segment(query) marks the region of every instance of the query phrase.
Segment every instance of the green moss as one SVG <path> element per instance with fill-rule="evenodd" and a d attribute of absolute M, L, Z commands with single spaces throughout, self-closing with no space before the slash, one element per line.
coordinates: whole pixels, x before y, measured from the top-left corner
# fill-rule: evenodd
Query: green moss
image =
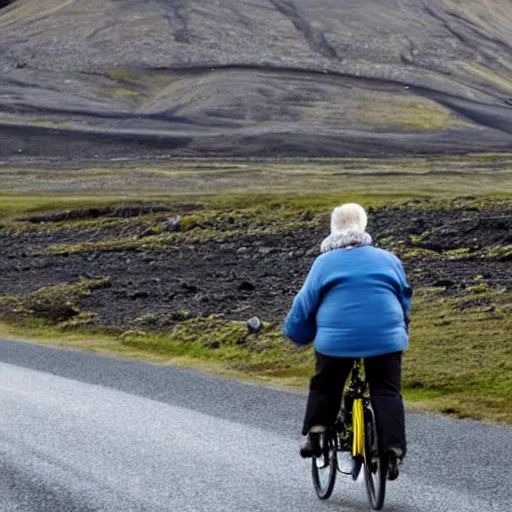
<path fill-rule="evenodd" d="M 164 229 L 162 225 L 160 224 L 153 224 L 149 229 L 149 234 L 153 236 L 156 235 L 162 234 L 164 231 Z"/>
<path fill-rule="evenodd" d="M 110 240 L 98 242 L 89 242 L 62 244 L 56 244 L 50 245 L 47 249 L 43 251 L 43 254 L 67 255 L 79 253 L 100 252 L 120 251 L 141 248 L 150 248 L 155 249 L 172 243 L 175 238 L 171 235 L 165 235 L 159 236 L 158 235 L 145 237 L 140 239 L 124 239 Z"/>
<path fill-rule="evenodd" d="M 435 251 L 430 250 L 421 248 L 415 248 L 401 253 L 401 255 L 404 259 L 420 257 L 431 257 L 433 258 L 440 257 L 440 254 Z"/>
<path fill-rule="evenodd" d="M 119 338 L 121 342 L 128 345 L 141 346 L 145 348 L 150 348 L 150 339 L 147 331 L 141 330 L 129 330 L 120 334 Z"/>
<path fill-rule="evenodd" d="M 135 319 L 134 319 L 132 323 L 136 326 L 153 326 L 158 324 L 159 316 L 155 313 L 147 313 L 145 314 L 140 316 Z"/>
<path fill-rule="evenodd" d="M 19 302 L 19 298 L 14 296 L 0 296 L 0 314 L 4 314 L 9 312 L 13 310 L 18 304 Z"/>
<path fill-rule="evenodd" d="M 198 241 L 207 241 L 211 240 L 222 241 L 238 236 L 236 232 L 220 232 L 210 229 L 204 229 L 188 233 L 164 233 L 157 235 L 151 235 L 140 238 L 117 239 L 95 242 L 69 243 L 63 244 L 53 244 L 42 251 L 42 254 L 52 255 L 67 255 L 80 253 L 101 252 L 109 252 L 142 249 L 157 250 L 169 245 Z"/>
<path fill-rule="evenodd" d="M 52 323 L 64 322 L 79 315 L 80 311 L 77 302 L 79 298 L 89 295 L 94 290 L 110 286 L 110 278 L 103 279 L 82 279 L 74 283 L 68 283 L 51 286 L 45 286 L 25 296 L 19 303 L 15 311 L 20 314 L 33 315 L 47 320 Z"/>
<path fill-rule="evenodd" d="M 102 88 L 100 92 L 101 94 L 112 97 L 125 98 L 132 98 L 140 96 L 140 92 L 131 89 L 120 87 L 115 87 L 113 88 Z"/>
<path fill-rule="evenodd" d="M 511 92 L 512 90 L 512 79 L 502 75 L 490 69 L 480 65 L 472 63 L 463 63 L 464 68 L 480 78 L 504 90 Z"/>
<path fill-rule="evenodd" d="M 474 209 L 479 210 L 493 207 L 508 208 L 512 208 L 512 199 L 509 193 L 495 194 L 479 194 L 475 196 L 466 196 L 460 195 L 456 197 L 434 198 L 426 198 L 420 201 L 407 202 L 407 204 L 421 210 L 461 210 Z"/>
<path fill-rule="evenodd" d="M 391 247 L 395 242 L 395 237 L 393 236 L 389 236 L 379 240 L 379 244 L 384 247 Z"/>
<path fill-rule="evenodd" d="M 190 311 L 186 310 L 181 310 L 174 312 L 171 316 L 172 321 L 180 322 L 188 320 L 194 317 L 194 316 Z"/>
<path fill-rule="evenodd" d="M 466 248 L 460 248 L 456 249 L 450 250 L 444 252 L 443 255 L 447 256 L 452 259 L 458 258 L 459 257 L 464 256 L 470 253 L 470 249 Z"/>
<path fill-rule="evenodd" d="M 137 83 L 145 79 L 148 71 L 136 69 L 122 68 L 113 68 L 115 69 L 105 70 L 103 73 L 104 76 L 112 80 L 120 82 L 124 82 Z"/>
<path fill-rule="evenodd" d="M 373 104 L 371 109 L 367 108 L 361 108 L 358 112 L 358 120 L 363 123 L 375 126 L 383 126 L 396 127 L 409 130 L 418 131 L 433 131 L 444 130 L 451 127 L 470 125 L 455 115 L 449 110 L 432 101 L 419 98 L 414 98 L 409 96 L 401 97 L 394 95 L 389 95 L 388 101 L 383 101 L 379 105 Z"/>
<path fill-rule="evenodd" d="M 232 346 L 242 341 L 247 332 L 247 328 L 244 323 L 234 322 L 230 322 L 215 316 L 205 318 L 196 318 L 184 321 L 174 328 L 170 335 L 171 340 L 178 343 L 197 342 L 203 344 L 213 339 L 217 341 L 223 346 Z"/>
<path fill-rule="evenodd" d="M 489 257 L 496 258 L 501 258 L 508 257 L 512 256 L 512 245 L 509 245 L 505 246 L 497 246 L 489 248 L 487 254 Z"/>
<path fill-rule="evenodd" d="M 498 246 L 486 247 L 479 250 L 473 251 L 467 248 L 456 249 L 444 252 L 443 255 L 448 257 L 451 259 L 471 259 L 480 258 L 503 259 L 509 259 L 512 255 L 512 246 L 508 245 L 506 246 Z"/>
<path fill-rule="evenodd" d="M 201 216 L 197 215 L 187 215 L 182 218 L 180 224 L 180 229 L 184 231 L 187 231 L 192 229 L 198 226 L 198 225 L 201 220 Z"/>
<path fill-rule="evenodd" d="M 63 330 L 82 330 L 98 324 L 99 322 L 99 314 L 92 312 L 84 312 L 80 311 L 77 315 L 67 320 L 58 323 L 58 327 Z"/>
<path fill-rule="evenodd" d="M 488 283 L 482 283 L 480 284 L 475 285 L 468 287 L 468 289 L 469 291 L 475 293 L 484 293 L 490 290 Z"/>
<path fill-rule="evenodd" d="M 412 235 L 409 237 L 412 243 L 416 245 L 430 237 L 432 231 L 428 230 L 418 236 Z"/>
<path fill-rule="evenodd" d="M 15 296 L 0 296 L 0 305 L 10 304 L 18 301 L 18 298 Z"/>
<path fill-rule="evenodd" d="M 16 215 L 17 216 L 54 211 L 61 211 L 66 209 L 94 207 L 103 207 L 116 205 L 122 203 L 119 199 L 115 199 L 107 197 L 58 197 L 60 196 L 51 197 L 35 195 L 26 195 L 0 196 L 0 218 L 9 219 Z"/>
<path fill-rule="evenodd" d="M 26 126 L 32 126 L 51 129 L 57 130 L 58 129 L 65 129 L 67 130 L 75 128 L 74 124 L 67 122 L 58 122 L 50 120 L 27 120 L 23 119 L 25 120 L 15 121 L 11 123 L 15 126 L 19 125 Z"/>
<path fill-rule="evenodd" d="M 35 232 L 48 234 L 67 231 L 84 231 L 95 232 L 110 229 L 116 229 L 120 230 L 126 227 L 136 228 L 145 224 L 149 219 L 142 218 L 132 219 L 101 218 L 99 219 L 88 219 L 72 221 L 67 221 L 47 223 L 39 223 L 37 224 L 23 220 L 18 220 L 10 222 L 6 227 L 6 231 L 14 233 L 29 232 Z"/>

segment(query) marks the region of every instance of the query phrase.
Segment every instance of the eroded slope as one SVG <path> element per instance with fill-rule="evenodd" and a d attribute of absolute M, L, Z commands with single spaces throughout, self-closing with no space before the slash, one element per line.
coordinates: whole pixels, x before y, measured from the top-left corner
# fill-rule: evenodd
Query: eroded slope
<path fill-rule="evenodd" d="M 144 1 L 18 0 L 0 12 L 0 118 L 0 156 L 48 156 L 52 151 L 70 157 L 167 154 L 200 155 L 207 154 L 276 156 L 293 154 L 324 155 L 455 152 L 472 150 L 507 149 L 512 143 L 512 9 L 508 0 L 467 1 L 441 0 L 336 1 L 332 0 L 176 1 Z M 50 142 L 56 138 L 65 142 L 56 146 Z M 11 128 L 14 123 L 23 125 L 23 130 Z M 22 142 L 31 136 L 30 147 Z"/>

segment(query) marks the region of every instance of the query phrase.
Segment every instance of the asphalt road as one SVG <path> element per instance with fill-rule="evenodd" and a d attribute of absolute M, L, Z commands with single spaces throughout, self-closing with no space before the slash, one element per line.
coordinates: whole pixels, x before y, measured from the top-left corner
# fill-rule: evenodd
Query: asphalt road
<path fill-rule="evenodd" d="M 0 339 L 0 511 L 68 512 L 263 511 L 368 510 L 363 483 L 339 478 L 331 501 L 319 504 L 312 490 L 308 463 L 298 458 L 298 432 L 306 395 L 259 387 L 187 370 L 46 347 Z M 509 512 L 512 499 L 512 430 L 470 421 L 459 421 L 412 414 L 408 415 L 409 455 L 399 480 L 389 484 L 386 511 Z"/>

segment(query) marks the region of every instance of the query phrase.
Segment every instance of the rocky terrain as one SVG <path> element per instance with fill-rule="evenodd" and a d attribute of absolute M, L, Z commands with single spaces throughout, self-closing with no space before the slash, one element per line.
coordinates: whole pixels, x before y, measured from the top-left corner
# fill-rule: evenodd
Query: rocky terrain
<path fill-rule="evenodd" d="M 0 19 L 0 161 L 19 162 L 49 160 L 89 160 L 213 156 L 377 156 L 511 150 L 512 141 L 512 10 L 509 0 L 193 0 L 111 1 L 99 0 L 16 0 L 1 3 Z"/>
<path fill-rule="evenodd" d="M 286 215 L 283 211 L 259 210 L 257 204 L 250 207 L 222 211 L 206 209 L 199 204 L 183 204 L 175 208 L 163 205 L 129 206 L 72 210 L 57 214 L 35 215 L 5 226 L 0 232 L 0 287 L 2 291 L 4 312 L 16 301 L 4 297 L 22 298 L 44 286 L 76 283 L 81 279 L 95 280 L 91 293 L 78 297 L 80 310 L 94 313 L 101 324 L 126 329 L 145 318 L 154 327 L 162 327 L 190 317 L 223 314 L 227 319 L 245 320 L 255 315 L 267 321 L 281 322 L 317 254 L 320 242 L 327 233 L 328 216 L 306 210 L 302 214 Z M 512 256 L 512 213 L 510 201 L 495 200 L 487 203 L 467 199 L 457 204 L 438 205 L 427 202 L 371 210 L 369 231 L 379 245 L 395 252 L 402 257 L 413 287 L 437 287 L 449 296 L 460 291 L 491 287 L 495 290 L 512 286 L 510 267 Z"/>

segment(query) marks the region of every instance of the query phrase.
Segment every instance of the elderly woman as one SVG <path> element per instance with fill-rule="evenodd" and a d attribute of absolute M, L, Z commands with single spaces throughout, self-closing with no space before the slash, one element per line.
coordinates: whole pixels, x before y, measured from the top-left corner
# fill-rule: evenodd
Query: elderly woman
<path fill-rule="evenodd" d="M 388 479 L 395 479 L 398 475 L 398 466 L 406 452 L 404 407 L 401 395 L 401 355 L 408 345 L 408 329 L 412 292 L 400 260 L 391 253 L 373 246 L 371 237 L 366 231 L 367 215 L 359 204 L 345 204 L 334 209 L 331 216 L 331 233 L 321 244 L 321 255 L 315 260 L 303 286 L 295 298 L 284 325 L 284 334 L 297 344 L 304 345 L 314 341 L 316 360 L 316 374 L 312 377 L 302 433 L 306 438 L 300 449 L 302 457 L 311 457 L 318 450 L 320 433 L 334 422 L 340 405 L 343 389 L 355 358 L 364 358 L 367 379 L 376 416 L 382 445 L 387 453 L 389 462 Z"/>

